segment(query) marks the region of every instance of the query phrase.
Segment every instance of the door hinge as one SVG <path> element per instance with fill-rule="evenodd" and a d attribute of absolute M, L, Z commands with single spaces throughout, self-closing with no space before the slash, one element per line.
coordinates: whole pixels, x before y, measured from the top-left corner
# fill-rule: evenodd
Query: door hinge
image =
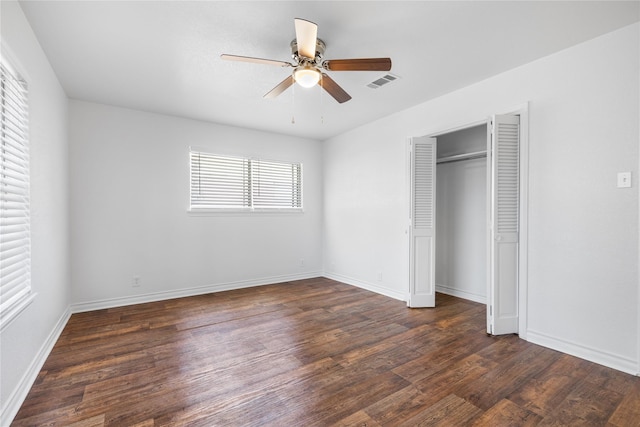
<path fill-rule="evenodd" d="M 489 313 L 491 317 L 493 315 L 492 311 L 492 307 L 490 304 L 489 309 Z"/>

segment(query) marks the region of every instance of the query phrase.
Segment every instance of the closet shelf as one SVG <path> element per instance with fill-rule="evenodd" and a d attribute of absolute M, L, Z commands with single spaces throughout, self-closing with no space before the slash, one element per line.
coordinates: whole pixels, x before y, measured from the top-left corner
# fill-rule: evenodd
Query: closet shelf
<path fill-rule="evenodd" d="M 437 164 L 444 163 L 475 159 L 482 158 L 487 156 L 487 150 L 481 151 L 456 155 L 449 156 L 438 158 L 436 162 Z"/>

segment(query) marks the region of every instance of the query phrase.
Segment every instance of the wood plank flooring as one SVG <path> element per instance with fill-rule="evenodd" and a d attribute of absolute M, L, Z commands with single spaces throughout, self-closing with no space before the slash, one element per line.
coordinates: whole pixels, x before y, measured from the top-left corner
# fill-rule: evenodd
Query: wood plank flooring
<path fill-rule="evenodd" d="M 485 305 L 438 294 L 436 309 L 408 309 L 404 303 L 328 279 L 320 278 L 72 315 L 14 421 L 13 426 L 304 426 L 467 426 L 640 426 L 640 378 L 522 341 L 516 336 L 489 337 L 485 333 Z"/>

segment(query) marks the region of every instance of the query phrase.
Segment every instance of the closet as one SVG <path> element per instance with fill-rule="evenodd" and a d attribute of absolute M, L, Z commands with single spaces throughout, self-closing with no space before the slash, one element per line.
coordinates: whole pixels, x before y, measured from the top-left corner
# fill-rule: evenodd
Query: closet
<path fill-rule="evenodd" d="M 412 137 L 408 142 L 410 196 L 409 219 L 409 289 L 407 304 L 410 308 L 435 307 L 435 296 L 437 291 L 485 303 L 487 307 L 487 333 L 497 335 L 518 332 L 520 306 L 525 307 L 526 292 L 519 293 L 520 271 L 526 271 L 526 252 L 522 252 L 520 247 L 522 226 L 520 214 L 522 207 L 521 190 L 526 188 L 526 167 L 524 175 L 525 185 L 521 180 L 521 169 L 527 160 L 521 161 L 521 135 L 526 136 L 526 131 L 521 133 L 521 114 L 492 115 L 492 119 L 481 125 L 431 136 Z M 522 109 L 526 125 L 526 109 Z"/>
<path fill-rule="evenodd" d="M 435 233 L 437 237 L 435 245 L 435 283 L 436 291 L 483 303 L 487 301 L 487 153 L 487 125 L 481 125 L 437 136 L 436 173 L 436 198 Z"/>

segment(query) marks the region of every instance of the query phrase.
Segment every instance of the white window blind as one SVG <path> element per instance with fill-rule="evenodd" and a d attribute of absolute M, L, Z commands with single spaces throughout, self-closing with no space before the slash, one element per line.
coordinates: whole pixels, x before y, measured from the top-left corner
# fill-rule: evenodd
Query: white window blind
<path fill-rule="evenodd" d="M 281 162 L 265 161 L 257 160 L 252 162 L 252 174 L 253 206 L 257 208 L 302 208 L 302 186 L 301 165 Z"/>
<path fill-rule="evenodd" d="M 194 151 L 190 151 L 190 210 L 218 209 L 267 210 L 281 209 L 288 210 L 302 210 L 302 165 L 298 163 L 258 160 L 236 157 L 223 156 Z"/>
<path fill-rule="evenodd" d="M 219 156 L 192 151 L 190 155 L 191 171 L 191 208 L 241 208 L 250 207 L 251 203 L 250 196 L 250 164 L 247 159 Z"/>
<path fill-rule="evenodd" d="M 1 111 L 0 124 L 1 137 L 0 142 L 0 303 L 0 322 L 3 326 L 23 308 L 31 293 L 30 278 L 30 221 L 29 198 L 29 162 L 27 84 L 3 62 L 0 66 L 0 107 Z"/>

